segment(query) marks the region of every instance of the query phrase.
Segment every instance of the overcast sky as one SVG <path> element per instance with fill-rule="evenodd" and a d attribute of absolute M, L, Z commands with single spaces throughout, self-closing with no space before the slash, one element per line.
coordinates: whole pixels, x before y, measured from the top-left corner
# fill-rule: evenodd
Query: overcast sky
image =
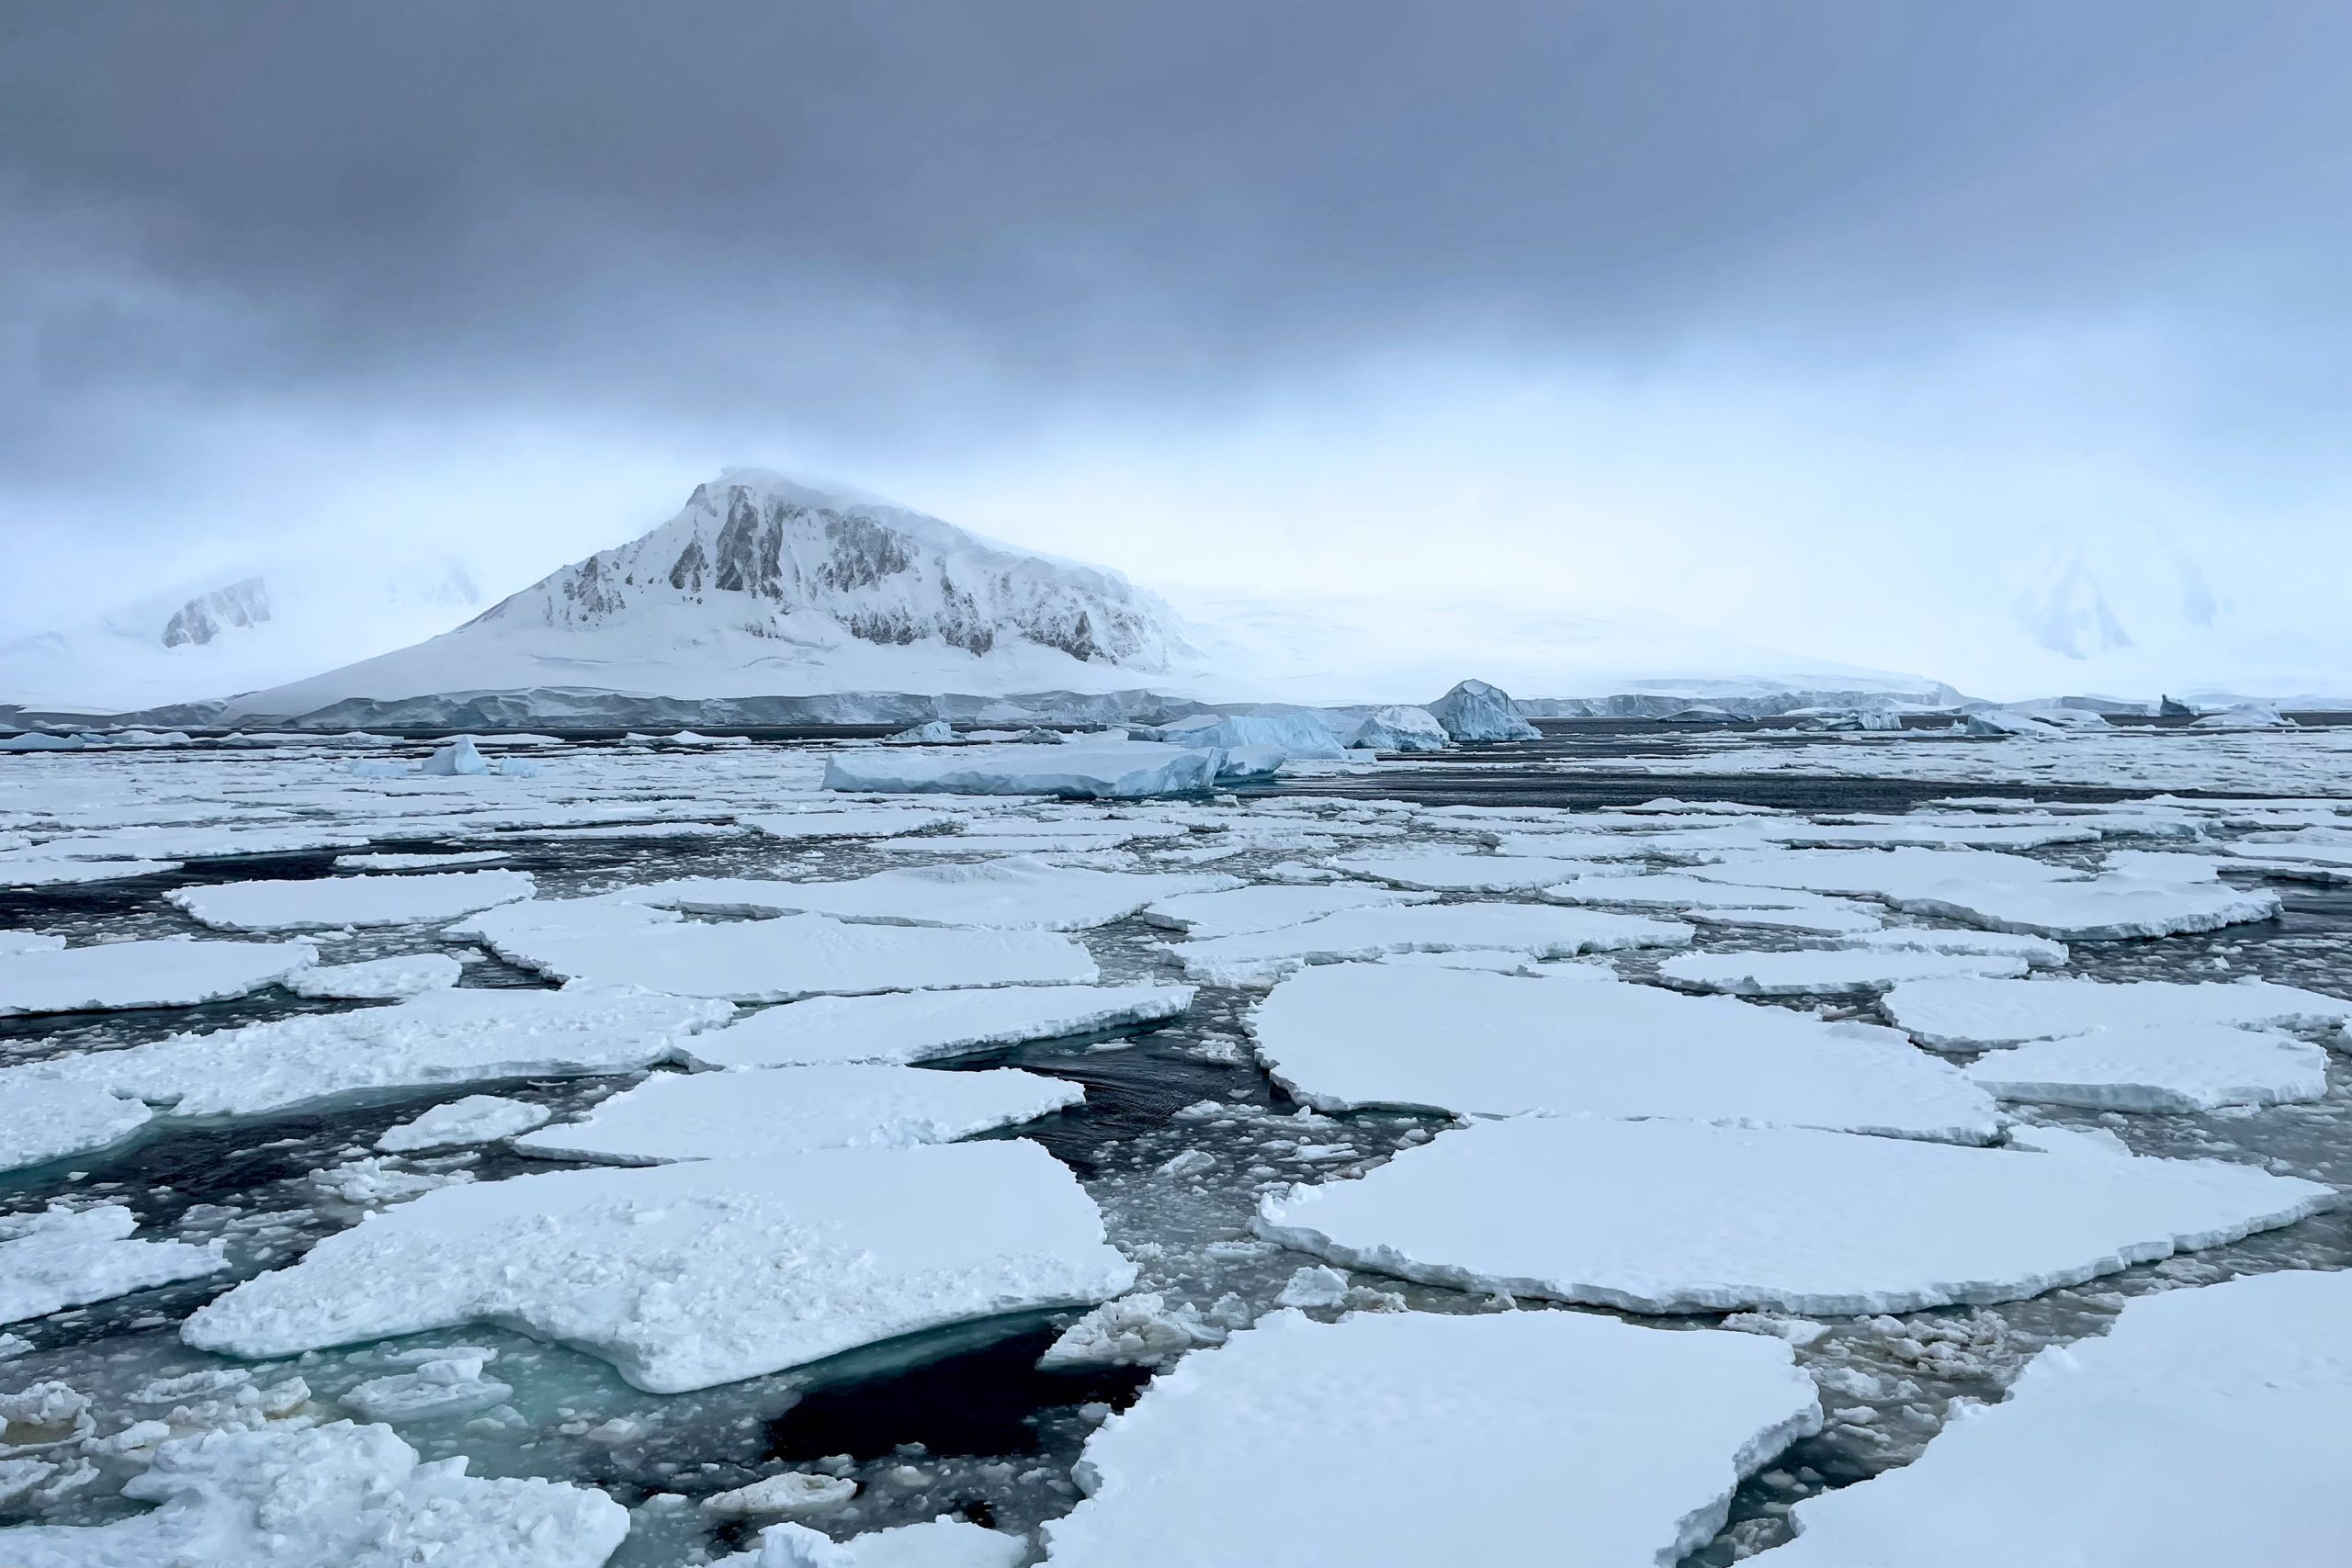
<path fill-rule="evenodd" d="M 719 466 L 748 462 L 841 478 L 1014 541 L 1115 565 L 1182 598 L 1421 600 L 1464 613 L 1665 615 L 1803 655 L 1935 674 L 1980 690 L 2266 678 L 2350 689 L 2352 254 L 2352 6 L 2177 0 L 1660 0 L 1321 4 L 997 0 L 308 4 L 25 0 L 0 10 L 0 547 L 13 566 L 0 637 L 277 558 L 352 562 L 358 574 L 449 559 L 497 592 L 656 524 Z"/>

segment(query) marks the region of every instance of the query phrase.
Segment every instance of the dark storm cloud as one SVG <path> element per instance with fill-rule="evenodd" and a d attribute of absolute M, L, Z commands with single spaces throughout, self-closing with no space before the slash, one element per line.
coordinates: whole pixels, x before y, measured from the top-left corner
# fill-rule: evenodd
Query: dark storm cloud
<path fill-rule="evenodd" d="M 1637 359 L 1689 334 L 1767 333 L 1801 354 L 1866 355 L 1975 317 L 2147 305 L 2220 338 L 2327 333 L 2351 145 L 2340 79 L 2352 11 L 2336 4 L 1621 0 L 1621 4 L 1284 3 L 58 3 L 14 5 L 0 18 L 0 279 L 9 303 L 0 459 L 68 464 L 147 414 L 223 400 L 505 406 L 861 431 L 1014 420 L 1039 407 L 1209 394 L 1405 343 Z"/>

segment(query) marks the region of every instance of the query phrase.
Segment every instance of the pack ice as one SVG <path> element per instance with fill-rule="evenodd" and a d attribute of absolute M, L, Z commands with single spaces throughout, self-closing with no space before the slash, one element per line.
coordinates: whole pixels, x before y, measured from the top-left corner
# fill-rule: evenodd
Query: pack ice
<path fill-rule="evenodd" d="M 1532 1111 L 1674 1117 L 1746 1124 L 1786 1124 L 1982 1143 L 1996 1137 L 2001 1122 L 1989 1097 L 1955 1070 L 1901 1043 L 1855 1037 L 1811 1017 L 1721 998 L 1696 998 L 1611 980 L 1577 983 L 1390 964 L 1350 964 L 1306 969 L 1278 983 L 1253 1013 L 1249 1025 L 1272 1077 L 1301 1100 L 1326 1113 L 1389 1105 L 1495 1117 Z"/>
<path fill-rule="evenodd" d="M 760 1531 L 760 1547 L 717 1560 L 711 1568 L 1014 1568 L 1028 1559 L 1027 1540 L 946 1516 L 931 1520 L 869 1532 L 838 1542 L 806 1526 L 786 1522 Z"/>
<path fill-rule="evenodd" d="M 220 1241 L 199 1246 L 178 1242 L 131 1239 L 138 1224 L 130 1209 L 118 1203 L 74 1211 L 54 1204 L 44 1213 L 0 1222 L 0 1325 L 43 1316 L 67 1307 L 110 1299 L 132 1292 L 213 1272 L 227 1267 Z"/>
<path fill-rule="evenodd" d="M 1637 917 L 1536 905 L 1471 903 L 1347 909 L 1295 926 L 1174 944 L 1170 948 L 1191 977 L 1212 984 L 1263 985 L 1306 965 L 1376 958 L 1396 953 L 1471 949 L 1518 952 L 1546 959 L 1638 947 L 1686 945 L 1693 935 L 1688 925 Z"/>
<path fill-rule="evenodd" d="M 1016 1140 L 570 1170 L 441 1188 L 325 1239 L 292 1267 L 243 1282 L 187 1320 L 182 1337 L 195 1348 L 258 1358 L 492 1321 L 586 1349 L 611 1361 L 632 1385 L 654 1393 L 675 1393 L 769 1373 L 920 1330 L 1023 1310 L 1091 1303 L 1129 1289 L 1136 1269 L 1104 1242 L 1100 1214 L 1068 1170 L 1035 1144 Z"/>
<path fill-rule="evenodd" d="M 1788 1128 L 1731 1128 L 1692 1122 L 1555 1117 L 1482 1123 L 1445 1134 L 1359 1179 L 1296 1189 L 1263 1199 L 1255 1227 L 1262 1236 L 1347 1264 L 1433 1284 L 1658 1313 L 1767 1309 L 1810 1315 L 1854 1315 L 2009 1301 L 2293 1222 L 2333 1203 L 2333 1189 L 2243 1166 L 2129 1157 L 2080 1158 Z M 1576 1202 L 1531 1201 L 1530 1195 L 1574 1193 Z"/>
<path fill-rule="evenodd" d="M 2016 1568 L 2068 1568 L 2091 1562 L 2171 1568 L 2342 1562 L 2345 1552 L 2343 1508 L 2352 1442 L 2352 1348 L 2342 1330 L 2352 1307 L 2352 1273 L 2290 1270 L 2134 1298 L 2106 1337 L 2042 1350 L 2017 1378 L 2005 1402 L 1958 1415 L 1911 1464 L 1796 1505 L 1797 1540 L 1754 1560 L 1771 1568 L 1966 1568 L 1995 1562 Z"/>
<path fill-rule="evenodd" d="M 2111 875 L 2076 882 L 2050 882 L 2029 885 L 1956 885 L 1921 889 L 1891 898 L 1893 905 L 1908 912 L 1954 919 L 1996 931 L 2034 934 L 2066 941 L 2111 941 L 2205 931 L 2277 917 L 2282 907 L 2278 894 L 2267 889 L 2241 889 L 2215 881 L 2168 883 Z"/>
<path fill-rule="evenodd" d="M 753 1157 L 833 1147 L 944 1143 L 1035 1119 L 1084 1100 L 1080 1085 L 1013 1069 L 952 1072 L 871 1063 L 691 1074 L 661 1074 L 597 1105 L 584 1120 L 543 1128 L 514 1140 L 517 1150 L 548 1156 L 640 1164 L 713 1157 Z"/>
<path fill-rule="evenodd" d="M 1089 1439 L 1076 1473 L 1087 1498 L 1044 1529 L 1053 1568 L 1204 1568 L 1211 1564 L 1349 1564 L 1352 1568 L 1419 1568 L 1437 1563 L 1672 1563 L 1716 1533 L 1737 1483 L 1821 1424 L 1815 1388 L 1783 1343 L 1749 1335 L 1652 1330 L 1583 1313 L 1358 1314 L 1329 1325 L 1286 1311 L 1182 1361 Z"/>
<path fill-rule="evenodd" d="M 689 1051 L 694 1062 L 715 1067 L 777 1067 L 845 1062 L 917 1063 L 976 1051 L 1159 1021 L 1183 1013 L 1195 995 L 1191 987 L 1011 987 L 973 990 L 902 992 L 854 997 L 819 997 L 762 1010 L 729 1028 L 696 1037 Z"/>
<path fill-rule="evenodd" d="M 398 955 L 346 964 L 322 965 L 297 972 L 286 981 L 287 988 L 300 996 L 321 998 L 368 1000 L 400 999 L 454 986 L 463 972 L 460 961 L 447 954 L 435 953 Z"/>
<path fill-rule="evenodd" d="M 1657 976 L 1664 983 L 1684 988 L 1747 996 L 1836 995 L 1883 991 L 1903 982 L 1961 976 L 2023 976 L 2030 967 L 2026 957 L 2007 954 L 1953 953 L 1860 949 L 1772 952 L 1710 952 L 1678 955 L 1660 964 Z"/>
<path fill-rule="evenodd" d="M 388 1427 L 338 1422 L 325 1427 L 211 1432 L 162 1444 L 150 1468 L 123 1485 L 125 1497 L 159 1506 L 145 1514 L 95 1526 L 28 1526 L 0 1530 L 0 1559 L 14 1568 L 163 1568 L 166 1565 L 266 1564 L 270 1568 L 408 1568 L 425 1562 L 520 1568 L 599 1568 L 629 1529 L 628 1510 L 599 1491 L 532 1479 L 469 1478 L 463 1457 L 426 1463 Z"/>
<path fill-rule="evenodd" d="M 250 931 L 324 930 L 409 924 L 449 919 L 533 896 L 535 880 L 526 872 L 488 871 L 366 875 L 234 883 L 174 889 L 166 899 L 202 923 L 218 929 Z"/>
<path fill-rule="evenodd" d="M 1433 902 L 1437 895 L 1427 892 L 1401 892 L 1351 884 L 1326 886 L 1261 884 L 1218 891 L 1189 893 L 1157 900 L 1141 911 L 1145 921 L 1180 931 L 1196 941 L 1294 926 L 1346 909 Z"/>
<path fill-rule="evenodd" d="M 0 1172 L 37 1165 L 111 1145 L 133 1134 L 151 1119 L 153 1113 L 141 1100 L 115 1093 L 102 1084 L 45 1072 L 39 1064 L 0 1072 Z"/>
<path fill-rule="evenodd" d="M 2216 1024 L 2189 1022 L 2143 1025 L 2030 1043 L 2020 1047 L 1990 1052 L 1963 1069 L 1969 1077 L 2002 1100 L 2127 1111 L 2198 1111 L 2231 1105 L 2266 1105 L 2323 1099 L 2327 1090 L 2326 1051 L 2283 1035 Z"/>
<path fill-rule="evenodd" d="M 1222 750 L 1155 743 L 1089 741 L 1064 745 L 1006 745 L 958 749 L 951 753 L 888 752 L 878 750 L 838 752 L 828 760 L 822 786 L 831 791 L 874 794 L 938 793 L 977 795 L 1034 795 L 1071 798 L 1135 799 L 1204 793 L 1214 787 L 1226 760 Z"/>
<path fill-rule="evenodd" d="M 1888 992 L 1883 1004 L 1890 1020 L 1922 1043 L 1940 1047 L 1974 1048 L 2144 1025 L 2202 1023 L 2254 1028 L 2317 1027 L 2352 1021 L 2352 1001 L 2269 982 L 2204 983 L 2160 981 L 2112 983 L 2084 979 L 2020 980 L 1988 978 L 1951 978 L 1909 982 Z"/>
<path fill-rule="evenodd" d="M 976 927 L 1012 931 L 1069 931 L 1109 923 L 1161 899 L 1240 886 L 1237 878 L 1218 874 L 1110 872 L 1049 863 L 1020 854 L 983 863 L 890 869 L 845 882 L 799 882 L 746 879 L 698 879 L 659 885 L 639 894 L 648 902 L 692 912 L 728 914 L 817 913 L 842 920 L 922 926 Z"/>
<path fill-rule="evenodd" d="M 0 953 L 0 1016 L 68 1011 L 186 1007 L 242 996 L 280 981 L 316 962 L 316 949 L 307 942 L 263 942 L 188 940 L 175 938 Z"/>

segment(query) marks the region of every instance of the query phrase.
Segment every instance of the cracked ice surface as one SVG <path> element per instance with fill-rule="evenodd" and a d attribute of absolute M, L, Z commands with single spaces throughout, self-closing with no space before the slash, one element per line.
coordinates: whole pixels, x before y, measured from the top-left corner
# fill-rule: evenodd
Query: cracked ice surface
<path fill-rule="evenodd" d="M 0 1015 L 190 1006 L 244 994 L 278 982 L 316 962 L 317 949 L 307 942 L 259 942 L 167 939 L 0 953 Z"/>
<path fill-rule="evenodd" d="M 487 871 L 366 875 L 234 883 L 174 890 L 166 898 L 209 927 L 239 931 L 315 931 L 346 927 L 402 925 L 445 920 L 532 897 L 536 884 L 528 874 L 493 869 Z"/>

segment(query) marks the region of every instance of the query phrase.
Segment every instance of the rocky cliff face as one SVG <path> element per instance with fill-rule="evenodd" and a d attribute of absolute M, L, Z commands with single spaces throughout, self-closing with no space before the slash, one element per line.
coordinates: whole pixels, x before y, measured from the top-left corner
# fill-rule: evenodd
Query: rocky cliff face
<path fill-rule="evenodd" d="M 190 599 L 168 617 L 160 638 L 165 648 L 208 645 L 228 629 L 248 627 L 270 621 L 270 604 L 264 579 L 254 576 Z"/>
<path fill-rule="evenodd" d="M 918 512 L 829 494 L 763 471 L 737 469 L 697 488 L 681 513 L 640 539 L 566 568 L 494 607 L 473 624 L 604 629 L 655 617 L 673 627 L 682 610 L 721 629 L 794 641 L 830 640 L 824 620 L 866 644 L 901 648 L 929 639 L 980 656 L 1017 641 L 1058 650 L 1080 660 L 1156 671 L 1188 650 L 1171 611 L 1114 572 L 996 546 Z"/>

